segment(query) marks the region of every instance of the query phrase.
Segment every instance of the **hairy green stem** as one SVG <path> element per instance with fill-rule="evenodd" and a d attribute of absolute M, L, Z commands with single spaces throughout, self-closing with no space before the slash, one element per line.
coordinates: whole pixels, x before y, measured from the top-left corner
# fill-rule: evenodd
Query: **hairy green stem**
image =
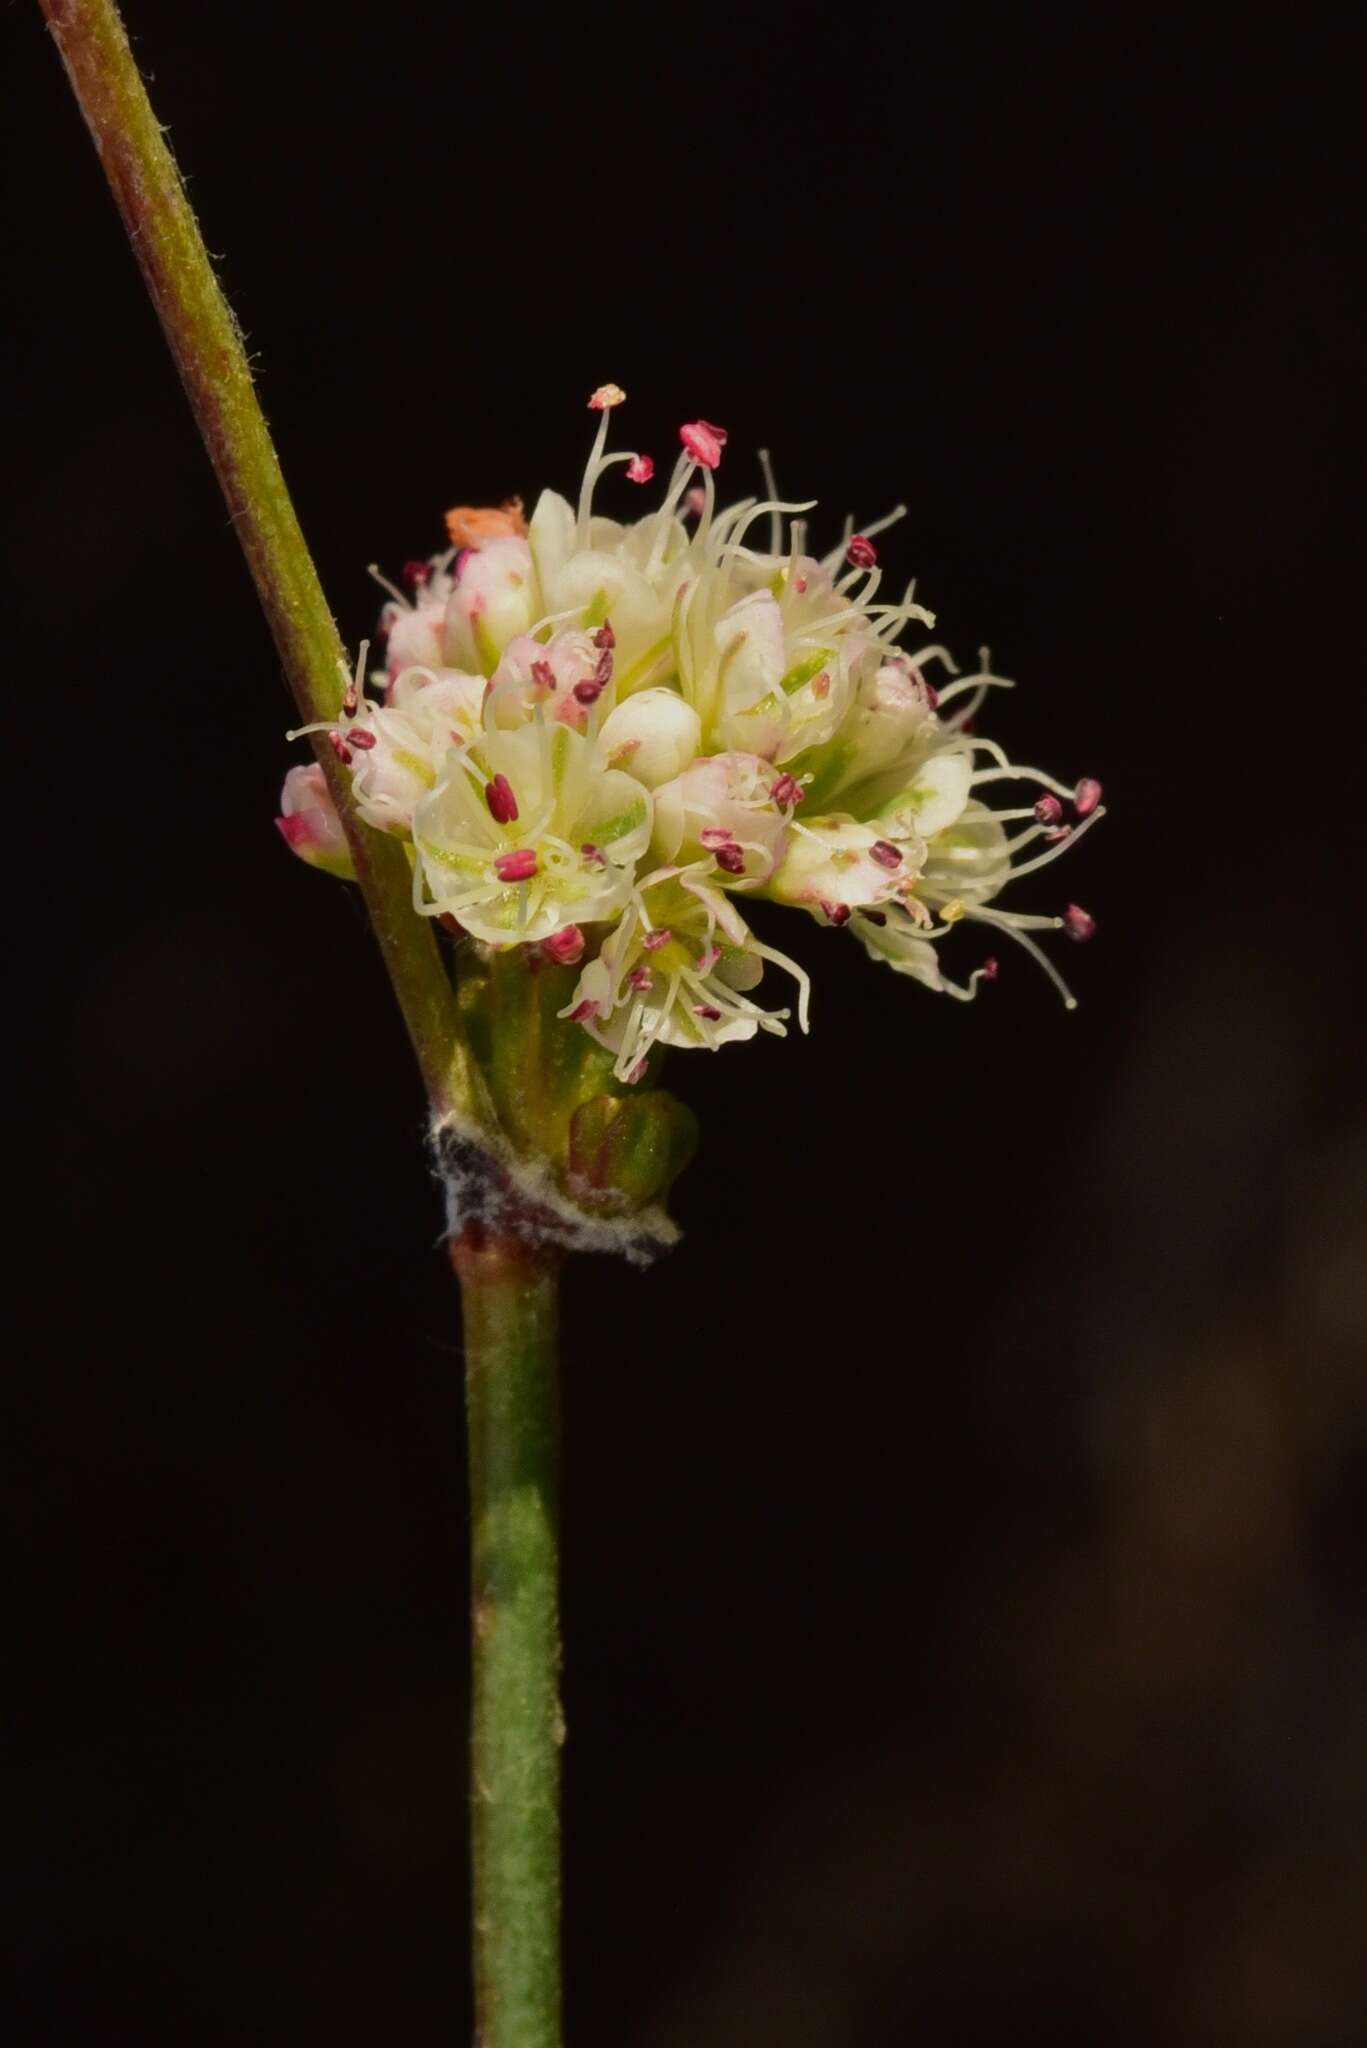
<path fill-rule="evenodd" d="M 305 723 L 337 716 L 348 662 L 302 534 L 253 384 L 240 330 L 218 282 L 176 164 L 151 106 L 114 0 L 40 0 L 162 324 L 256 584 L 288 680 Z M 349 780 L 328 746 L 315 746 L 344 824 L 367 908 L 435 1110 L 473 1110 L 478 1091 L 462 1038 L 453 994 L 429 921 L 413 915 L 409 863 L 399 843 L 363 825 L 351 806 Z"/>
<path fill-rule="evenodd" d="M 474 1229 L 451 1247 L 461 1285 L 465 1339 L 472 1532 L 472 1858 L 477 2040 L 480 2048 L 561 2048 L 559 1782 L 564 1725 L 559 1701 L 558 1534 L 557 1254 Z"/>

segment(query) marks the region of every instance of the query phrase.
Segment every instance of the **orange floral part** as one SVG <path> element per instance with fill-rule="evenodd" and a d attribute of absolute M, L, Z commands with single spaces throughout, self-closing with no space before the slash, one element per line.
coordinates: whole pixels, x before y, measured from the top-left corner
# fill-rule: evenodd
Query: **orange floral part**
<path fill-rule="evenodd" d="M 457 547 L 478 547 L 490 540 L 511 536 L 524 537 L 527 531 L 523 500 L 518 496 L 504 501 L 499 507 L 456 506 L 445 513 L 445 523 L 450 541 Z"/>

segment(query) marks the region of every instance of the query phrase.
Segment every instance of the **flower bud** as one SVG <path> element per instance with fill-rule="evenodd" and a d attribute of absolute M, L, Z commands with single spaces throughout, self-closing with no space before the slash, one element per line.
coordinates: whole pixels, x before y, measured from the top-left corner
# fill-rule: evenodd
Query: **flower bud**
<path fill-rule="evenodd" d="M 733 715 L 750 710 L 778 691 L 789 666 L 782 610 L 768 590 L 752 593 L 731 607 L 717 624 L 714 637 L 717 651 L 723 713 Z"/>
<path fill-rule="evenodd" d="M 450 665 L 492 676 L 505 645 L 517 634 L 527 632 L 535 621 L 537 610 L 536 583 L 529 541 L 516 535 L 496 538 L 466 552 L 459 560 L 455 586 L 448 601 L 445 618 L 445 648 Z"/>
<path fill-rule="evenodd" d="M 396 607 L 391 615 L 386 648 L 386 668 L 391 681 L 413 665 L 436 669 L 443 664 L 443 634 L 445 610 L 444 603 L 434 603 L 400 611 Z"/>
<path fill-rule="evenodd" d="M 702 741 L 698 713 L 675 690 L 651 687 L 628 698 L 609 713 L 599 733 L 606 756 L 614 764 L 624 768 L 649 789 L 680 775 L 698 753 Z"/>
<path fill-rule="evenodd" d="M 827 808 L 838 795 L 840 808 L 865 814 L 867 802 L 877 803 L 881 792 L 908 779 L 899 771 L 908 754 L 926 748 L 936 729 L 925 684 L 904 661 L 879 661 L 875 642 L 856 656 L 857 679 L 848 712 L 828 743 L 805 761 L 812 775 L 808 799 Z"/>
<path fill-rule="evenodd" d="M 276 818 L 277 829 L 291 850 L 307 863 L 342 879 L 356 879 L 346 838 L 321 766 L 315 763 L 292 767 L 285 777 L 281 793 L 281 815 Z"/>

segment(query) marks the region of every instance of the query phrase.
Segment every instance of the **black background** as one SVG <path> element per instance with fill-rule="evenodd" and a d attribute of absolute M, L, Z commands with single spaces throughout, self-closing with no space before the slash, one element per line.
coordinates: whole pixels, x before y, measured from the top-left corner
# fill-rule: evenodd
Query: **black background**
<path fill-rule="evenodd" d="M 1367 1800 L 1363 1120 L 1353 970 L 1362 898 L 1358 461 L 1341 413 L 1362 366 L 1347 274 L 1356 68 L 1327 10 L 862 9 L 332 11 L 251 1 L 201 12 L 136 0 L 133 31 L 251 346 L 287 473 L 345 635 L 369 632 L 377 598 L 363 571 L 435 549 L 444 506 L 578 482 L 598 381 L 630 390 L 621 432 L 665 461 L 682 418 L 725 424 L 729 496 L 757 488 L 752 450 L 773 447 L 782 489 L 867 520 L 902 496 L 912 515 L 884 547 L 965 655 L 983 641 L 1021 685 L 990 728 L 1029 760 L 1104 778 L 1112 816 L 1019 902 L 1083 901 L 1101 932 L 1062 959 L 1083 1002 L 1070 1016 L 1022 955 L 971 1010 L 884 975 L 836 933 L 770 919 L 817 976 L 814 1034 L 675 1064 L 706 1137 L 675 1202 L 687 1241 L 649 1276 L 585 1260 L 566 1285 L 568 2001 L 578 2048 L 899 2048 L 900 2043 L 1341 2044 L 1367 2033 L 1361 1851 Z M 463 1453 L 458 1326 L 410 1059 L 353 894 L 289 860 L 270 825 L 292 717 L 275 658 L 129 253 L 36 10 L 9 9 L 10 560 L 7 864 L 18 1273 L 31 1324 L 11 1377 L 19 1579 L 5 1825 L 23 2040 L 428 2043 L 466 2038 Z"/>

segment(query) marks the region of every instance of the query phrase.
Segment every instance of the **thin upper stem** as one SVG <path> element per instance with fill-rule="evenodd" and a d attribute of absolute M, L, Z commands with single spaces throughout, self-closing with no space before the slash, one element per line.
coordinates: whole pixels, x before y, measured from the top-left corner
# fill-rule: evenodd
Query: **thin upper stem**
<path fill-rule="evenodd" d="M 219 284 L 175 162 L 152 108 L 113 0 L 40 0 L 146 281 L 242 544 L 289 683 L 304 722 L 333 719 L 340 708 L 347 658 L 297 519 L 255 390 L 239 328 Z M 352 809 L 348 779 L 330 749 L 320 742 L 316 748 L 348 837 L 359 882 L 435 1111 L 472 1110 L 475 1092 L 450 983 L 429 921 L 413 914 L 409 863 L 399 843 L 365 826 Z"/>

